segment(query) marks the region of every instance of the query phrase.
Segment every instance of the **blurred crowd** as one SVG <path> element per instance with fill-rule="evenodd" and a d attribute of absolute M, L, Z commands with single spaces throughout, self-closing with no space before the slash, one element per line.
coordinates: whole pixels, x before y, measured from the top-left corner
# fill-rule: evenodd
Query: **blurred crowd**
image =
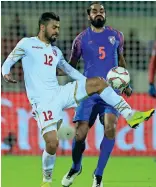
<path fill-rule="evenodd" d="M 146 45 L 140 41 L 138 36 L 139 34 L 136 29 L 132 28 L 131 28 L 128 35 L 125 39 L 124 44 L 124 55 L 128 65 L 128 68 L 137 70 L 148 71 L 148 67 L 149 69 L 149 91 L 150 95 L 155 95 L 154 77 L 156 65 L 156 60 L 151 60 L 153 55 L 156 48 L 152 46 L 154 46 L 155 41 L 149 41 Z M 5 59 L 20 39 L 26 36 L 28 36 L 27 31 L 26 25 L 22 23 L 24 23 L 20 18 L 19 14 L 17 12 L 14 17 L 14 22 L 8 28 L 7 36 L 6 33 L 2 38 L 2 61 L 6 60 Z M 58 46 L 63 46 L 63 50 L 65 58 L 68 60 L 72 43 L 72 38 L 69 42 L 69 40 L 59 40 L 57 43 Z M 17 77 L 17 78 L 19 82 L 23 82 L 23 73 L 21 63 L 17 63 L 13 69 L 13 71 Z M 68 34 L 72 36 L 72 33 L 73 27 L 71 26 L 69 30 L 71 32 Z M 84 25 L 82 29 L 82 30 L 86 28 L 87 26 L 88 25 Z M 78 69 L 80 70 L 82 69 L 81 65 Z M 155 36 L 156 34 L 156 28 L 155 30 Z M 3 83 L 2 85 L 2 91 L 3 89 Z M 74 40 L 75 36 L 73 36 Z M 69 46 L 70 43 L 70 48 Z"/>

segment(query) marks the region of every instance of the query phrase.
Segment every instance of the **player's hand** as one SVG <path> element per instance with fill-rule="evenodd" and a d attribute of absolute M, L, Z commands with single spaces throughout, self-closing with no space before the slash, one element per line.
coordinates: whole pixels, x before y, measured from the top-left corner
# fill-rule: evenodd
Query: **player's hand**
<path fill-rule="evenodd" d="M 155 84 L 150 84 L 149 87 L 149 91 L 148 92 L 150 96 L 155 97 L 156 97 L 156 89 L 154 85 Z"/>
<path fill-rule="evenodd" d="M 17 81 L 13 79 L 11 73 L 4 75 L 4 80 L 7 82 L 13 83 L 17 83 Z"/>
<path fill-rule="evenodd" d="M 129 84 L 124 90 L 123 92 L 126 96 L 130 97 L 132 94 L 132 89 Z"/>

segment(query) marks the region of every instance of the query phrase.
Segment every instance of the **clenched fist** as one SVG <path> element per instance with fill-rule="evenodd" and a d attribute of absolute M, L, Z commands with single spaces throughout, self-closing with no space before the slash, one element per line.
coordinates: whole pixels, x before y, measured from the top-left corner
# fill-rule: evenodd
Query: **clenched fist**
<path fill-rule="evenodd" d="M 7 82 L 13 83 L 17 83 L 17 81 L 13 79 L 11 73 L 7 74 L 4 75 L 4 80 Z"/>

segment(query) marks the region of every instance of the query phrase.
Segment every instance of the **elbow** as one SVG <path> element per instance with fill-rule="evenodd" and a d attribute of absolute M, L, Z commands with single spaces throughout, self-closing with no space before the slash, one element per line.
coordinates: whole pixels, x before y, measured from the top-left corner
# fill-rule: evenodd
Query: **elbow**
<path fill-rule="evenodd" d="M 73 61 L 70 61 L 69 63 L 72 67 L 76 69 L 77 65 L 77 62 Z"/>
<path fill-rule="evenodd" d="M 6 69 L 4 64 L 3 63 L 1 70 L 2 75 L 4 76 L 6 73 L 5 74 L 5 69 Z"/>

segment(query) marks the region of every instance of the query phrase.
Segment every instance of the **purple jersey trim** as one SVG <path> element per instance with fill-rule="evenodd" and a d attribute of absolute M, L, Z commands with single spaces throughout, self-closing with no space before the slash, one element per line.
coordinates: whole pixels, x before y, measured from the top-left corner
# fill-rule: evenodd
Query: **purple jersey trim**
<path fill-rule="evenodd" d="M 86 34 L 87 30 L 88 29 L 85 30 L 78 35 L 74 40 L 72 45 L 72 49 L 70 59 L 69 61 L 71 62 L 73 60 L 78 61 L 80 59 L 82 52 L 82 47 L 81 49 L 82 43 L 82 39 L 85 34 Z"/>

